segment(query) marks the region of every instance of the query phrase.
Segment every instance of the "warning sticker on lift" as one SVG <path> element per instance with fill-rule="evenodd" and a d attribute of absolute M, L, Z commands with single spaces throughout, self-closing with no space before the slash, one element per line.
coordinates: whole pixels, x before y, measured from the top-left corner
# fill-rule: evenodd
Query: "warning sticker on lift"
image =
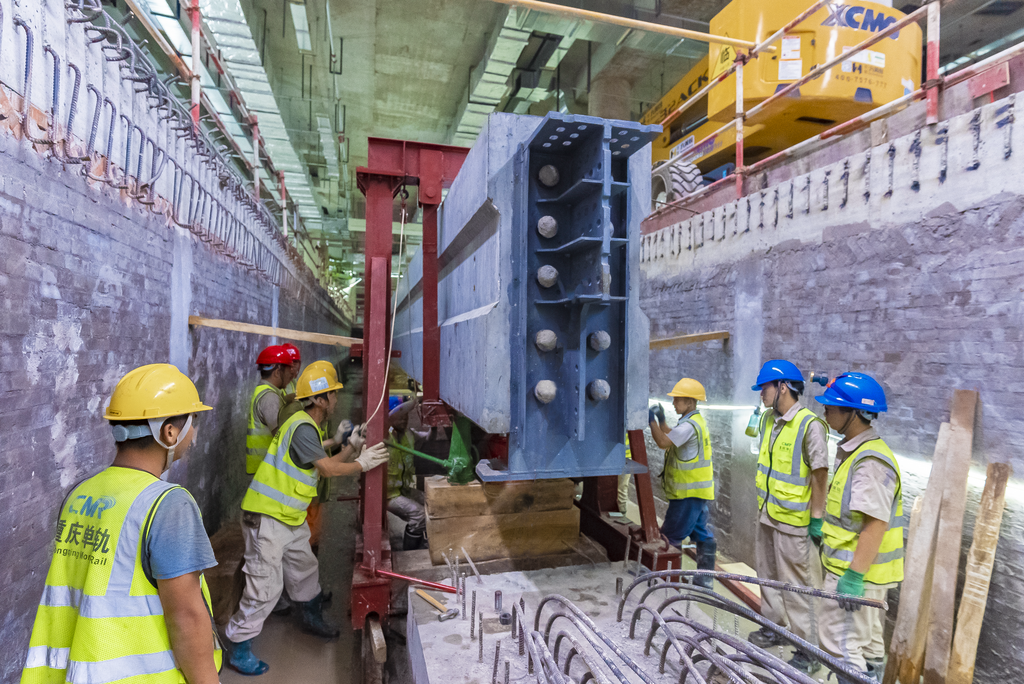
<path fill-rule="evenodd" d="M 801 58 L 801 45 L 799 36 L 784 36 L 782 40 L 781 60 L 792 60 Z"/>
<path fill-rule="evenodd" d="M 711 78 L 714 79 L 726 71 L 731 67 L 737 56 L 735 48 L 731 46 L 726 45 L 721 48 L 718 59 L 711 74 Z"/>
<path fill-rule="evenodd" d="M 800 79 L 803 75 L 802 69 L 801 48 L 801 41 L 800 36 L 793 36 L 791 35 L 782 37 L 781 46 L 781 53 L 778 64 L 779 64 L 778 81 L 792 81 Z"/>
<path fill-rule="evenodd" d="M 884 69 L 886 62 L 886 53 L 869 50 L 864 50 L 851 56 L 849 60 L 843 61 L 841 67 L 843 72 L 850 73 L 856 71 L 853 67 L 854 63 L 872 67 L 879 69 Z M 843 49 L 844 53 L 849 52 L 852 48 L 847 47 Z"/>

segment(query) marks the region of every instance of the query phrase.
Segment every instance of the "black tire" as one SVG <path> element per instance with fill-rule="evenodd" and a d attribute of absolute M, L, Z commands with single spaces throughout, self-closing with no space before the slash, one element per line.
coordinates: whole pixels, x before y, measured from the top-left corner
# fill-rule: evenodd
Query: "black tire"
<path fill-rule="evenodd" d="M 700 170 L 694 165 L 690 163 L 667 163 L 662 165 L 654 171 L 652 179 L 652 210 L 656 210 L 663 203 L 672 202 L 687 197 L 702 187 L 704 183 Z"/>
<path fill-rule="evenodd" d="M 695 165 L 688 163 L 678 163 L 670 167 L 669 170 L 672 182 L 672 190 L 673 200 L 679 199 L 688 196 L 703 186 L 703 179 L 700 171 Z"/>

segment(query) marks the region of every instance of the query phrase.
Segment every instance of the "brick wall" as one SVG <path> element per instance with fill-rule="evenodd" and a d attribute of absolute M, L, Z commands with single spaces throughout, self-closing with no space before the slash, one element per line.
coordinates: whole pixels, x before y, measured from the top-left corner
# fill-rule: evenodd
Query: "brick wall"
<path fill-rule="evenodd" d="M 71 486 L 110 464 L 114 445 L 102 413 L 117 380 L 131 368 L 147 363 L 175 361 L 194 379 L 205 402 L 215 409 L 202 415 L 198 440 L 186 462 L 174 465 L 170 479 L 187 487 L 198 500 L 210 533 L 237 513 L 243 490 L 244 443 L 247 401 L 258 378 L 253 362 L 259 350 L 272 341 L 264 337 L 182 325 L 188 314 L 272 325 L 275 285 L 218 253 L 185 231 L 169 227 L 161 217 L 127 204 L 108 189 L 91 188 L 77 172 L 67 171 L 9 136 L 0 135 L 0 354 L 0 413 L 4 426 L 0 452 L 0 507 L 6 518 L 0 529 L 0 586 L 5 587 L 0 609 L 0 681 L 16 681 L 23 665 L 28 638 L 50 558 L 55 517 L 60 502 Z M 303 278 L 289 277 L 277 293 L 279 326 L 340 335 L 349 331 L 322 290 Z M 340 361 L 340 348 L 299 343 L 305 362 L 319 358 Z"/>
<path fill-rule="evenodd" d="M 899 137 L 811 171 L 796 161 L 783 182 L 646 236 L 642 304 L 652 320 L 651 339 L 715 330 L 730 330 L 731 339 L 651 352 L 651 396 L 662 396 L 680 376 L 689 375 L 707 384 L 709 404 L 752 407 L 759 399 L 750 387 L 763 360 L 788 357 L 805 372 L 860 370 L 874 375 L 885 387 L 890 410 L 877 421 L 878 430 L 901 458 L 906 512 L 925 486 L 940 423 L 949 419 L 949 402 L 955 387 L 980 391 L 963 551 L 966 557 L 987 462 L 1010 462 L 1022 476 L 1024 369 L 1024 191 L 1020 126 L 1014 126 L 1012 98 Z M 1019 615 L 1024 598 L 1023 481 L 1012 479 L 979 651 L 976 682 L 1014 680 L 1024 663 L 1016 644 L 1024 635 Z M 719 493 L 714 520 L 725 553 L 753 565 L 755 457 L 743 432 L 751 410 L 709 409 Z M 823 389 L 808 385 L 811 396 Z M 877 140 L 878 130 L 863 134 Z"/>

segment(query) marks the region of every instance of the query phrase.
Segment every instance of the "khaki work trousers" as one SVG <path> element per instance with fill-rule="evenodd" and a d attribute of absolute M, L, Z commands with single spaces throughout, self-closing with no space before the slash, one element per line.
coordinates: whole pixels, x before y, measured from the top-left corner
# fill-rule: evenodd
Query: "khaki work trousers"
<path fill-rule="evenodd" d="M 297 603 L 310 601 L 320 594 L 318 562 L 310 547 L 310 531 L 306 523 L 294 527 L 285 524 L 270 516 L 244 511 L 242 523 L 245 545 L 243 572 L 245 576 L 245 585 L 238 609 L 228 623 L 225 633 L 230 642 L 239 643 L 253 638 L 260 633 L 264 622 L 274 609 L 285 587 L 291 600 Z"/>
<path fill-rule="evenodd" d="M 757 531 L 755 553 L 758 577 L 820 589 L 822 579 L 822 568 L 816 547 L 808 536 L 796 536 L 783 533 L 759 522 Z M 818 630 L 816 608 L 817 599 L 806 595 L 761 587 L 763 616 L 813 645 L 818 645 Z"/>
<path fill-rule="evenodd" d="M 842 659 L 861 672 L 867 671 L 867 659 L 881 661 L 885 656 L 884 633 L 884 612 L 879 608 L 869 608 L 862 605 L 858 611 L 847 612 L 836 601 L 822 600 L 820 605 L 819 626 L 819 639 L 822 650 Z M 865 599 L 886 600 L 887 588 L 865 582 Z M 825 572 L 824 591 L 835 592 L 840 577 L 830 572 Z"/>

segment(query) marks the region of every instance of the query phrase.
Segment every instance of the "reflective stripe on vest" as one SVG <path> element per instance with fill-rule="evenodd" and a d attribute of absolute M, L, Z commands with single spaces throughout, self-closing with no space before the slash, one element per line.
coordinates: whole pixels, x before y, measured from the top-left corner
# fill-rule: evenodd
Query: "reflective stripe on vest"
<path fill-rule="evenodd" d="M 668 499 L 694 498 L 708 500 L 714 500 L 714 483 L 711 442 L 705 419 L 699 413 L 694 412 L 683 419 L 693 427 L 697 441 L 698 451 L 697 457 L 687 461 L 680 460 L 681 447 L 671 446 L 665 451 L 665 468 L 662 476 L 663 488 Z"/>
<path fill-rule="evenodd" d="M 897 461 L 888 446 L 879 438 L 864 443 L 839 466 L 832 480 L 826 504 L 826 512 L 822 527 L 822 562 L 829 571 L 840 576 L 850 567 L 864 524 L 863 515 L 850 510 L 853 478 L 849 476 L 858 464 L 866 458 L 876 458 L 892 468 L 897 478 L 897 485 L 890 513 L 889 527 L 884 536 L 877 555 L 865 576 L 864 580 L 879 585 L 903 581 L 903 528 L 901 520 L 903 516 L 901 474 Z"/>
<path fill-rule="evenodd" d="M 139 470 L 111 467 L 76 487 L 62 505 L 57 525 L 56 546 L 36 616 L 21 681 L 25 684 L 40 682 L 71 682 L 75 684 L 100 684 L 143 676 L 157 684 L 181 684 L 186 681 L 175 663 L 157 589 L 145 574 L 142 564 L 143 539 L 147 534 L 155 511 L 169 491 L 180 488 Z M 219 670 L 221 655 L 211 614 L 211 636 L 215 650 L 215 664 Z M 205 578 L 201 577 L 201 588 L 208 610 L 211 605 Z"/>
<path fill-rule="evenodd" d="M 246 472 L 250 475 L 254 474 L 265 456 L 273 439 L 272 430 L 258 418 L 256 412 L 256 406 L 260 398 L 265 392 L 270 391 L 280 395 L 281 391 L 268 384 L 259 384 L 254 389 L 250 402 L 246 440 Z"/>
<path fill-rule="evenodd" d="M 322 436 L 315 422 L 305 411 L 299 411 L 281 425 L 254 477 L 240 505 L 243 510 L 269 515 L 285 524 L 293 526 L 301 525 L 305 521 L 308 506 L 316 492 L 319 476 L 315 468 L 307 470 L 300 468 L 290 456 L 290 447 L 296 429 L 303 424 L 312 425 L 322 440 Z"/>
<path fill-rule="evenodd" d="M 759 509 L 766 510 L 772 519 L 782 523 L 800 527 L 810 524 L 811 471 L 803 458 L 803 447 L 806 431 L 814 421 L 821 421 L 810 409 L 801 408 L 792 419 L 785 423 L 772 444 L 771 437 L 775 412 L 766 412 L 761 423 L 761 434 L 756 482 Z"/>
<path fill-rule="evenodd" d="M 387 498 L 389 500 L 403 495 L 404 491 L 415 489 L 415 466 L 412 454 L 388 446 L 389 457 L 388 466 L 388 475 Z M 409 448 L 414 448 L 414 437 L 411 431 L 406 429 L 397 443 Z"/>

